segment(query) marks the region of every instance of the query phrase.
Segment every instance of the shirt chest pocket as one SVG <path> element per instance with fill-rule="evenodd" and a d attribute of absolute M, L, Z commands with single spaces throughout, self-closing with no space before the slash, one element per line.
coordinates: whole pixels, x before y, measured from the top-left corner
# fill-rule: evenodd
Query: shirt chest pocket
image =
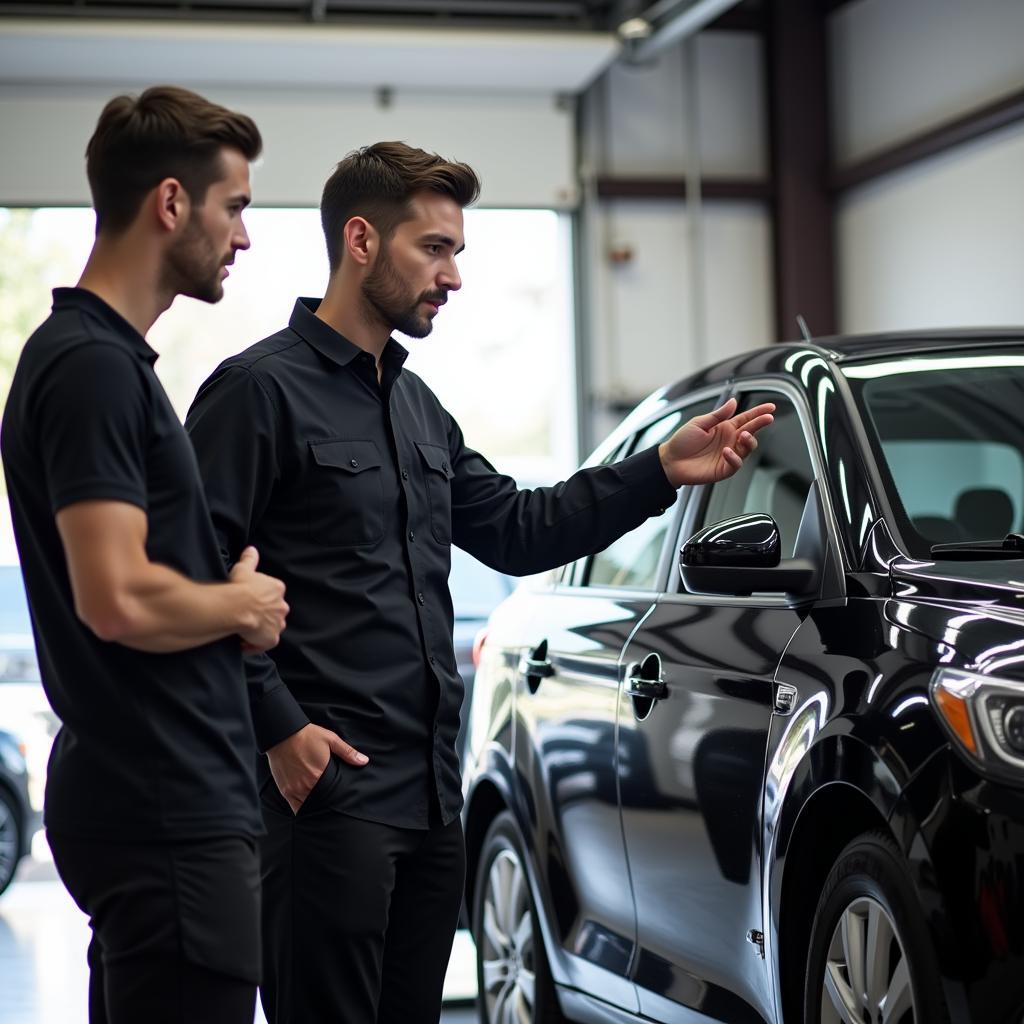
<path fill-rule="evenodd" d="M 444 545 L 450 545 L 452 540 L 451 519 L 451 480 L 454 475 L 450 462 L 449 450 L 442 446 L 425 442 L 415 442 L 421 457 L 421 466 L 425 480 L 431 528 L 435 540 Z"/>
<path fill-rule="evenodd" d="M 371 546 L 381 542 L 384 532 L 382 458 L 375 442 L 368 440 L 335 440 L 309 443 L 311 458 L 306 491 L 307 523 L 311 535 L 318 543 L 338 547 Z"/>

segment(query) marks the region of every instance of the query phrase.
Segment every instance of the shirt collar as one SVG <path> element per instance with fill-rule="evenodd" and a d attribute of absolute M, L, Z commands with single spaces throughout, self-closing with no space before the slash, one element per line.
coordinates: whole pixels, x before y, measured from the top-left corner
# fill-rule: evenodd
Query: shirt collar
<path fill-rule="evenodd" d="M 338 365 L 345 367 L 364 351 L 315 315 L 321 299 L 301 296 L 296 301 L 289 323 L 290 328 L 321 354 Z M 408 357 L 408 351 L 393 338 L 389 338 L 382 353 L 382 363 L 392 363 L 399 369 Z"/>
<path fill-rule="evenodd" d="M 141 333 L 105 301 L 93 292 L 79 287 L 59 287 L 53 289 L 53 310 L 72 308 L 87 310 L 100 319 L 134 352 L 152 365 L 158 358 L 158 354 L 148 343 Z"/>

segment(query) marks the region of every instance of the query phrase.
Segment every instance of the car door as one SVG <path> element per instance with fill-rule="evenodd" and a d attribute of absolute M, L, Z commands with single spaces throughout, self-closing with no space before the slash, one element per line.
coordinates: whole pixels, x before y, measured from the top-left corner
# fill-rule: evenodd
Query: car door
<path fill-rule="evenodd" d="M 776 666 L 807 609 L 790 607 L 783 596 L 712 597 L 687 594 L 675 570 L 672 583 L 625 645 L 622 659 L 624 679 L 619 698 L 617 760 L 623 830 L 637 911 L 637 951 L 632 970 L 643 1016 L 665 1022 L 711 1020 L 740 1024 L 772 1019 L 770 989 L 756 934 L 761 929 L 759 813 Z M 748 512 L 769 512 L 779 523 L 784 557 L 789 557 L 814 471 L 795 396 L 762 388 L 739 393 L 742 408 L 770 400 L 777 404 L 775 424 L 760 435 L 759 446 L 737 475 L 695 493 L 680 541 L 705 525 Z"/>
<path fill-rule="evenodd" d="M 538 877 L 568 984 L 604 1001 L 635 1012 L 639 1005 L 628 972 L 635 953 L 635 914 L 620 824 L 615 766 L 615 737 L 621 651 L 632 631 L 654 605 L 679 526 L 677 505 L 618 539 L 604 551 L 566 568 L 563 584 L 537 594 L 531 618 L 533 640 L 522 661 L 516 699 L 516 765 L 522 791 L 532 798 L 525 817 L 533 819 L 532 847 L 536 852 Z M 696 409 L 674 410 L 638 432 L 613 457 L 644 449 L 662 441 L 686 417 L 711 408 L 710 401 Z"/>

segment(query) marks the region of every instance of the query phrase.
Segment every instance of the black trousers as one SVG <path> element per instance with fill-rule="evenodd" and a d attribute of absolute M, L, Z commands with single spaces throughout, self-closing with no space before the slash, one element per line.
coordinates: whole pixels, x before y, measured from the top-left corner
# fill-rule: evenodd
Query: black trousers
<path fill-rule="evenodd" d="M 252 1024 L 260 962 L 259 909 L 259 868 L 254 839 L 227 837 L 172 843 L 115 843 L 78 839 L 49 833 L 48 838 L 58 872 L 78 906 L 89 916 L 93 934 L 87 954 L 90 968 L 89 1024 Z"/>
<path fill-rule="evenodd" d="M 443 985 L 459 915 L 465 874 L 465 853 L 461 821 L 426 830 L 405 829 L 353 818 L 317 801 L 316 789 L 295 816 L 270 780 L 262 792 L 267 835 L 262 839 L 264 965 L 261 998 L 269 1024 L 438 1024 Z"/>

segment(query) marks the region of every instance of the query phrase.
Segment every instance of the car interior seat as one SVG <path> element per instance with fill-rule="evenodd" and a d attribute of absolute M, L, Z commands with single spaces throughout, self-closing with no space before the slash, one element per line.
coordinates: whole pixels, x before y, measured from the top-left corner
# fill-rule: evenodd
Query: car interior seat
<path fill-rule="evenodd" d="M 944 517 L 932 515 L 920 515 L 912 517 L 911 522 L 916 532 L 927 541 L 935 544 L 959 542 L 965 540 L 965 534 L 957 522 Z"/>
<path fill-rule="evenodd" d="M 1000 540 L 1013 530 L 1014 516 L 1014 508 L 1012 500 L 1006 492 L 999 488 L 974 488 L 962 492 L 957 498 L 955 508 L 955 518 L 968 540 Z"/>

